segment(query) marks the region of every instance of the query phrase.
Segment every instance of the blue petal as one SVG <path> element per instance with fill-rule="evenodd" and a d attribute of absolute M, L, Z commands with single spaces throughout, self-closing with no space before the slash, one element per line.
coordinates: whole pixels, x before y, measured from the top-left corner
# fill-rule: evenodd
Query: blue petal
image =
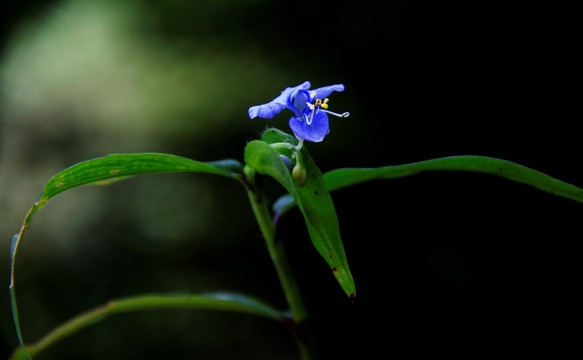
<path fill-rule="evenodd" d="M 285 104 L 278 103 L 274 101 L 262 105 L 254 106 L 249 108 L 249 117 L 252 119 L 256 117 L 267 118 L 271 118 L 281 111 L 285 108 Z"/>
<path fill-rule="evenodd" d="M 293 104 L 291 96 L 288 102 L 287 107 L 294 112 L 297 116 L 301 116 L 302 112 L 306 107 L 308 102 L 312 102 L 310 98 L 310 93 L 305 90 L 299 90 L 294 94 L 296 95 L 292 94 L 293 98 Z"/>
<path fill-rule="evenodd" d="M 251 119 L 258 117 L 267 118 L 271 118 L 284 109 L 288 104 L 290 96 L 297 90 L 304 90 L 308 89 L 311 85 L 309 81 L 304 82 L 304 83 L 294 87 L 289 87 L 282 91 L 280 95 L 276 98 L 268 103 L 262 105 L 254 106 L 250 107 L 248 112 Z M 291 110 L 295 112 L 292 108 Z"/>
<path fill-rule="evenodd" d="M 297 138 L 312 142 L 321 142 L 330 131 L 328 117 L 326 113 L 322 111 L 316 111 L 310 125 L 308 125 L 306 119 L 301 120 L 296 117 L 292 117 L 289 122 L 289 125 Z"/>
<path fill-rule="evenodd" d="M 340 92 L 344 90 L 345 88 L 343 84 L 334 84 L 336 85 L 332 85 L 320 88 L 313 90 L 316 94 L 314 99 L 323 99 L 329 96 L 332 92 L 336 91 Z"/>

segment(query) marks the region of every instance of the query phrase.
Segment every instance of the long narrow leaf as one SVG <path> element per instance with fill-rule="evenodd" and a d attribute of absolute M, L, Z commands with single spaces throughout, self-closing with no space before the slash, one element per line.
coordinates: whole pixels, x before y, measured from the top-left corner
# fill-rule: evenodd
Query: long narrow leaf
<path fill-rule="evenodd" d="M 255 315 L 278 321 L 283 321 L 287 314 L 253 298 L 238 294 L 220 292 L 195 295 L 143 295 L 111 301 L 104 305 L 97 307 L 72 318 L 54 329 L 35 344 L 26 347 L 27 352 L 32 358 L 59 341 L 107 318 L 116 314 L 138 311 L 172 309 L 206 309 L 237 312 Z M 26 355 L 20 347 L 12 355 L 11 360 L 25 359 Z"/>
<path fill-rule="evenodd" d="M 400 165 L 372 168 L 348 168 L 332 170 L 323 175 L 327 190 L 332 191 L 374 180 L 399 178 L 432 171 L 453 171 L 481 173 L 495 175 L 517 182 L 532 186 L 551 194 L 580 202 L 583 202 L 583 189 L 557 179 L 538 171 L 510 161 L 484 156 L 453 156 Z M 295 206 L 294 199 L 283 195 L 277 203 L 276 213 L 280 216 Z"/>
<path fill-rule="evenodd" d="M 39 199 L 33 205 L 26 216 L 22 226 L 20 232 L 13 237 L 11 247 L 10 293 L 13 319 L 20 345 L 24 345 L 19 324 L 17 307 L 15 299 L 14 281 L 15 263 L 16 254 L 24 233 L 28 228 L 34 214 L 47 203 L 49 199 L 62 192 L 81 185 L 104 184 L 131 176 L 143 174 L 177 172 L 196 172 L 213 174 L 232 178 L 241 181 L 240 174 L 243 168 L 236 160 L 224 160 L 216 162 L 205 163 L 174 155 L 158 153 L 140 153 L 138 154 L 114 154 L 82 162 L 65 169 L 48 180 Z"/>
<path fill-rule="evenodd" d="M 231 177 L 236 175 L 236 171 L 241 165 L 234 160 L 227 160 L 211 163 L 201 162 L 175 155 L 156 153 L 141 153 L 139 154 L 113 154 L 79 163 L 64 170 L 51 178 L 45 186 L 39 202 L 52 197 L 61 192 L 77 186 L 89 184 L 102 184 L 134 175 L 171 172 L 201 172 Z"/>
<path fill-rule="evenodd" d="M 583 203 L 583 189 L 557 179 L 541 172 L 507 160 L 481 156 L 454 156 L 452 157 L 440 158 L 402 165 L 382 167 L 374 169 L 341 169 L 330 171 L 324 175 L 326 186 L 330 191 L 376 179 L 388 179 L 408 176 L 429 171 L 457 171 L 482 173 L 500 176 L 513 181 L 533 186 L 543 191 Z"/>

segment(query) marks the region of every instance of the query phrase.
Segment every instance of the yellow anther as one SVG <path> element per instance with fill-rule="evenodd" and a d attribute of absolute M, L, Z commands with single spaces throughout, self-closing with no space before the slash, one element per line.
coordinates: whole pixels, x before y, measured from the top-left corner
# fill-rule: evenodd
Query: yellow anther
<path fill-rule="evenodd" d="M 323 99 L 325 100 L 320 99 L 316 99 L 314 106 L 320 106 L 321 108 L 326 109 L 328 108 L 328 104 L 327 104 L 329 100 L 328 98 Z"/>
<path fill-rule="evenodd" d="M 312 99 L 315 98 L 315 97 L 317 93 L 314 91 L 310 94 L 310 98 Z"/>

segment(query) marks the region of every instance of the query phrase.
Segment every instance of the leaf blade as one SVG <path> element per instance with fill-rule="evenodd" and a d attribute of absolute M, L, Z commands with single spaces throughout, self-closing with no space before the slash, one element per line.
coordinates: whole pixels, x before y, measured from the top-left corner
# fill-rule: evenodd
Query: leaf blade
<path fill-rule="evenodd" d="M 431 171 L 454 171 L 473 172 L 501 176 L 509 180 L 532 186 L 546 192 L 583 203 L 583 189 L 550 176 L 534 169 L 506 160 L 482 156 L 453 156 L 428 160 L 407 164 L 367 169 L 339 169 L 328 172 L 324 175 L 327 188 L 331 191 L 377 179 L 388 179 L 404 177 Z"/>
<path fill-rule="evenodd" d="M 218 293 L 191 294 L 179 295 L 169 295 L 149 294 L 129 297 L 111 301 L 103 305 L 80 314 L 59 325 L 33 345 L 26 346 L 27 352 L 33 357 L 58 342 L 80 331 L 105 319 L 112 315 L 131 312 L 170 309 L 196 309 L 229 311 L 250 314 L 278 321 L 284 321 L 287 315 L 286 313 L 278 310 L 269 305 L 254 298 L 240 294 L 224 292 Z M 25 355 L 21 349 L 17 349 L 12 355 L 11 360 L 24 359 Z"/>
<path fill-rule="evenodd" d="M 54 175 L 46 184 L 39 202 L 52 197 L 64 191 L 81 185 L 94 184 L 115 179 L 144 174 L 175 172 L 199 172 L 219 175 L 229 177 L 236 177 L 237 173 L 232 172 L 238 163 L 234 160 L 226 160 L 215 162 L 201 162 L 175 155 L 159 153 L 137 153 L 133 154 L 112 154 L 102 157 L 81 162 L 70 167 Z"/>
<path fill-rule="evenodd" d="M 316 166 L 305 148 L 301 149 L 303 161 L 308 177 L 304 186 L 299 186 L 293 178 L 287 166 L 281 158 L 279 153 L 265 141 L 274 142 L 290 142 L 289 135 L 271 129 L 266 132 L 261 141 L 253 141 L 248 144 L 245 151 L 245 159 L 246 163 L 260 173 L 274 178 L 285 188 L 294 199 L 304 217 L 311 241 L 318 252 L 331 268 L 334 275 L 342 288 L 349 297 L 354 297 L 356 292 L 353 278 L 349 268 L 341 238 L 338 220 L 332 199 L 324 184 L 321 172 Z"/>

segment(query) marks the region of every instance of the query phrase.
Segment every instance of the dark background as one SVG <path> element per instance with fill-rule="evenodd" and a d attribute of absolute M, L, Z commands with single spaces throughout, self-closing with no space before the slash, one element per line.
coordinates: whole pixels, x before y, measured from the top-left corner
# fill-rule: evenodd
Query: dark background
<path fill-rule="evenodd" d="M 287 130 L 287 115 L 265 122 L 246 119 L 247 107 L 273 99 L 284 88 L 310 79 L 315 87 L 344 82 L 346 90 L 331 97 L 331 110 L 352 112 L 349 119 L 331 119 L 331 133 L 322 144 L 307 144 L 313 157 L 323 171 L 341 167 L 369 167 L 398 164 L 444 156 L 470 154 L 499 157 L 526 165 L 576 185 L 583 184 L 580 162 L 582 128 L 578 99 L 580 57 L 575 52 L 580 43 L 573 10 L 551 2 L 412 1 L 300 2 L 274 1 L 140 1 L 137 16 L 149 19 L 138 28 L 142 41 L 174 47 L 186 59 L 208 51 L 228 57 L 237 70 L 227 76 L 208 70 L 211 88 L 204 90 L 216 95 L 200 113 L 187 107 L 178 131 L 160 130 L 154 142 L 128 128 L 115 143 L 108 143 L 108 132 L 94 134 L 80 125 L 60 125 L 47 132 L 23 126 L 10 113 L 2 112 L 0 129 L 3 142 L 0 175 L 5 192 L 10 192 L 8 184 L 36 176 L 35 188 L 27 188 L 19 209 L 4 195 L 2 234 L 7 243 L 45 180 L 67 165 L 109 152 L 162 151 L 205 160 L 242 156 L 243 146 L 267 125 Z M 572 327 L 580 320 L 578 295 L 581 204 L 488 175 L 437 173 L 396 180 L 374 182 L 334 193 L 343 239 L 358 292 L 354 304 L 347 299 L 310 243 L 298 212 L 292 212 L 283 221 L 283 237 L 307 305 L 323 359 L 432 356 L 473 358 L 480 355 L 558 355 L 576 347 Z M 104 188 L 84 188 L 51 203 L 56 218 L 62 210 L 68 224 L 78 221 L 79 227 L 54 222 L 56 237 L 87 244 L 55 259 L 41 219 L 27 238 L 17 274 L 24 337 L 31 341 L 70 316 L 113 298 L 148 292 L 237 290 L 284 306 L 278 283 L 242 192 L 235 184 L 205 176 L 167 175 L 136 179 Z M 132 314 L 112 318 L 55 346 L 39 359 L 92 358 L 252 359 L 295 358 L 295 345 L 281 325 L 243 315 L 178 311 L 161 314 Z M 18 31 L 28 25 L 43 24 L 70 1 L 12 2 L 2 14 L 1 50 L 8 59 Z M 181 230 L 186 240 L 171 242 L 177 224 L 197 216 L 205 222 L 195 200 L 205 195 L 180 188 L 192 182 L 211 189 L 209 194 L 214 223 L 204 235 L 195 235 L 196 229 Z M 66 114 L 74 124 L 85 115 L 58 109 L 53 114 L 22 115 L 28 124 L 45 123 Z M 2 303 L 5 357 L 16 344 L 5 297 Z M 56 203 L 77 197 L 115 200 L 106 206 L 81 201 L 61 210 Z M 214 123 L 200 129 L 189 125 L 190 118 L 202 117 Z M 134 216 L 136 199 L 150 198 L 137 203 L 144 215 Z M 8 138 L 25 138 L 16 149 Z M 240 53 L 256 60 L 237 63 Z M 12 90 L 7 84 L 2 88 L 4 100 Z M 181 80 L 196 87 L 197 77 Z M 48 161 L 52 168 L 33 171 Z M 271 201 L 281 193 L 275 185 Z M 9 168 L 15 158 L 21 167 Z M 79 215 L 89 210 L 90 219 Z M 262 76 L 263 64 L 270 72 Z"/>

